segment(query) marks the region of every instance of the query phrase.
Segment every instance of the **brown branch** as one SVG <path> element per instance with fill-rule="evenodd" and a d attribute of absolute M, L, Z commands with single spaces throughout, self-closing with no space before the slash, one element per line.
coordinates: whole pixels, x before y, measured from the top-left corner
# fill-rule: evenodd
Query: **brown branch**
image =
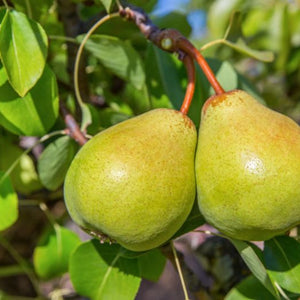
<path fill-rule="evenodd" d="M 203 71 L 205 75 L 217 94 L 221 94 L 224 93 L 224 89 L 222 87 L 219 83 L 210 67 L 202 55 L 193 45 L 193 44 L 178 31 L 174 29 L 164 29 L 162 30 L 155 26 L 146 14 L 141 9 L 129 6 L 119 11 L 120 15 L 125 18 L 134 22 L 147 39 L 148 39 L 158 47 L 165 51 L 180 54 L 184 53 L 194 59 L 195 59 Z"/>
<path fill-rule="evenodd" d="M 79 145 L 83 146 L 87 141 L 87 139 L 81 131 L 76 121 L 69 111 L 67 109 L 61 100 L 60 103 L 60 110 L 67 128 L 68 135 L 76 141 Z"/>

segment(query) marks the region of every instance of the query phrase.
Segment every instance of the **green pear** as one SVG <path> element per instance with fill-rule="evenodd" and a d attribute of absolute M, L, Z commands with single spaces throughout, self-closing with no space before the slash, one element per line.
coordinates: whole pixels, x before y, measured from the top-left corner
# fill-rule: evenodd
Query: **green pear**
<path fill-rule="evenodd" d="M 95 136 L 82 147 L 72 162 L 66 176 L 64 188 L 65 200 L 68 211 L 75 222 L 92 233 L 107 235 L 129 250 L 138 251 L 144 251 L 159 246 L 168 240 L 183 224 L 191 210 L 195 197 L 196 188 L 195 183 L 194 160 L 197 137 L 196 130 L 191 120 L 180 112 L 170 109 L 156 109 L 122 122 L 103 131 Z"/>
<path fill-rule="evenodd" d="M 196 162 L 195 166 L 199 208 L 208 222 L 230 237 L 243 240 L 267 240 L 290 229 L 300 223 L 300 128 L 293 120 L 262 105 L 246 92 L 239 90 L 236 90 L 211 97 L 203 107 L 196 154 Z"/>

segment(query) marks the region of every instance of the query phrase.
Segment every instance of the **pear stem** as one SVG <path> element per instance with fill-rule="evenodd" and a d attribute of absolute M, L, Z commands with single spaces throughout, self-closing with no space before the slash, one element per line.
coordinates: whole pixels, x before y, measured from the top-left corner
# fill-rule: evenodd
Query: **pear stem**
<path fill-rule="evenodd" d="M 190 300 L 188 295 L 186 286 L 182 272 L 182 271 L 179 260 L 177 254 L 176 249 L 175 249 L 173 241 L 170 241 L 170 243 L 174 257 L 177 269 L 180 279 L 184 294 L 185 298 L 185 300 Z"/>
<path fill-rule="evenodd" d="M 185 55 L 182 61 L 183 61 L 187 71 L 188 81 L 184 100 L 180 109 L 181 112 L 186 115 L 188 112 L 194 95 L 195 87 L 195 78 L 196 80 L 195 71 L 195 66 L 193 60 L 190 56 L 186 55 Z"/>
<path fill-rule="evenodd" d="M 211 85 L 215 91 L 216 94 L 219 95 L 225 93 L 224 89 L 222 87 L 216 78 L 213 72 L 205 59 L 199 51 L 185 38 L 182 38 L 177 40 L 177 44 L 178 48 L 182 50 L 197 61 L 198 64 L 201 68 Z"/>

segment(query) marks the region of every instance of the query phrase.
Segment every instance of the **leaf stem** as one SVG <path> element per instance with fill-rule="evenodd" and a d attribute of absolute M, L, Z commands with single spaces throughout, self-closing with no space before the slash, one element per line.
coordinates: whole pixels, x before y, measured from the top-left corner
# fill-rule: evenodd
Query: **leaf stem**
<path fill-rule="evenodd" d="M 222 39 L 218 39 L 207 43 L 200 48 L 200 52 L 202 52 L 215 45 L 219 44 L 223 44 L 225 41 L 225 40 L 223 37 Z"/>
<path fill-rule="evenodd" d="M 33 16 L 31 6 L 29 0 L 25 0 L 25 3 L 27 11 L 28 17 L 32 19 Z"/>
<path fill-rule="evenodd" d="M 6 0 L 3 0 L 3 2 L 7 10 L 9 10 L 10 9 Z"/>
<path fill-rule="evenodd" d="M 114 14 L 109 14 L 100 19 L 96 24 L 94 24 L 86 34 L 79 47 L 76 56 L 74 70 L 74 86 L 76 98 L 81 109 L 83 115 L 83 110 L 84 104 L 80 93 L 79 86 L 79 66 L 84 47 L 87 41 L 94 31 L 107 21 L 115 17 L 119 17 L 119 13 L 112 13 Z"/>
<path fill-rule="evenodd" d="M 48 36 L 51 41 L 51 39 L 54 40 L 60 40 L 76 44 L 79 44 L 77 40 L 75 38 L 64 36 L 54 35 L 50 35 Z"/>
<path fill-rule="evenodd" d="M 38 281 L 33 271 L 29 266 L 27 262 L 14 248 L 6 238 L 2 235 L 0 235 L 0 243 L 10 254 L 19 265 L 24 271 L 30 280 L 36 292 L 39 296 L 41 296 L 41 292 L 40 290 Z"/>
<path fill-rule="evenodd" d="M 185 298 L 185 300 L 190 300 L 188 295 L 186 286 L 182 272 L 182 271 L 179 260 L 177 254 L 176 249 L 175 249 L 173 241 L 170 242 L 174 257 L 176 265 L 180 279 L 184 294 Z"/>

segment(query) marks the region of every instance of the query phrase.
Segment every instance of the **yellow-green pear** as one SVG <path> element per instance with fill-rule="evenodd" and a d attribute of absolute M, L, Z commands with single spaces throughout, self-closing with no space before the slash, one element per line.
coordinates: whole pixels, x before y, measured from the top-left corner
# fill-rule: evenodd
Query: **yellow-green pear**
<path fill-rule="evenodd" d="M 196 179 L 199 207 L 207 221 L 229 237 L 244 240 L 265 240 L 282 233 L 300 223 L 300 128 L 293 120 L 262 105 L 246 92 L 239 90 L 236 90 L 211 97 L 205 104 L 203 108 L 196 153 Z"/>
<path fill-rule="evenodd" d="M 195 183 L 194 160 L 197 137 L 194 125 L 190 119 L 180 112 L 170 109 L 156 109 L 122 122 L 103 131 L 95 136 L 83 146 L 73 160 L 66 176 L 64 188 L 65 201 L 69 212 L 74 221 L 84 228 L 94 233 L 105 234 L 126 248 L 135 251 L 143 251 L 159 246 L 168 240 L 179 229 L 186 219 L 192 207 L 195 197 L 196 188 Z"/>

